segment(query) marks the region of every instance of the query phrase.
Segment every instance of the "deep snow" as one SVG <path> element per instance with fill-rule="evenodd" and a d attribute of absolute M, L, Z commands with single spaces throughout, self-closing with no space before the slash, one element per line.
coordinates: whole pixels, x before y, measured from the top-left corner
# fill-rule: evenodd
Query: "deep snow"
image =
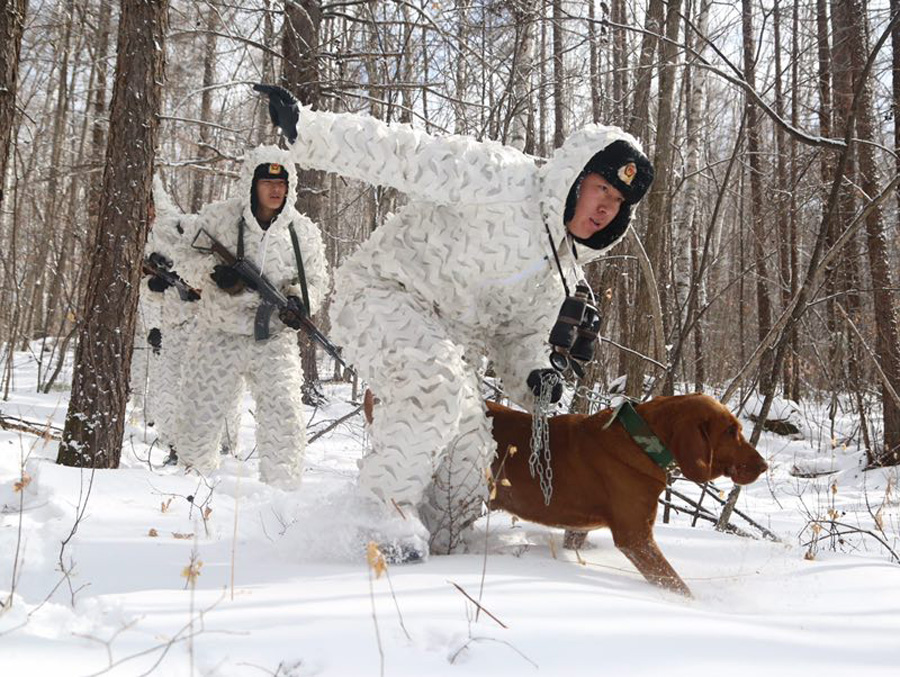
<path fill-rule="evenodd" d="M 54 465 L 57 445 L 30 434 L 0 431 L 0 601 L 7 600 L 17 560 L 16 586 L 11 606 L 0 615 L 0 674 L 68 675 L 157 673 L 167 675 L 380 675 L 393 675 L 650 675 L 699 675 L 713 669 L 730 677 L 769 675 L 900 675 L 900 567 L 873 536 L 852 534 L 821 541 L 810 553 L 810 519 L 834 517 L 840 523 L 872 530 L 878 514 L 888 547 L 900 551 L 900 507 L 896 469 L 865 471 L 849 413 L 831 429 L 822 404 L 810 403 L 794 412 L 803 440 L 764 435 L 759 448 L 772 466 L 766 476 L 744 490 L 737 507 L 781 537 L 782 543 L 724 535 L 681 514 L 655 528 L 660 547 L 696 594 L 691 601 L 648 585 L 613 546 L 608 532 L 594 532 L 580 555 L 561 549 L 562 533 L 496 513 L 480 521 L 469 554 L 432 558 L 425 564 L 389 568 L 389 575 L 376 580 L 356 545 L 356 516 L 347 499 L 366 440 L 360 414 L 309 446 L 303 489 L 289 494 L 259 483 L 255 461 L 229 458 L 206 483 L 161 464 L 164 452 L 148 445 L 154 434 L 135 419 L 129 427 L 120 470 L 91 472 Z M 16 354 L 16 382 L 9 402 L 0 402 L 2 414 L 62 426 L 68 393 L 36 394 L 33 356 Z M 329 406 L 308 414 L 311 433 L 352 410 L 347 386 L 327 386 Z M 241 433 L 242 456 L 253 450 L 252 401 L 248 400 Z M 71 533 L 79 508 L 85 513 L 61 558 L 69 576 L 60 574 L 61 542 Z M 834 471 L 811 480 L 792 476 L 792 471 Z M 16 492 L 22 458 L 31 482 Z M 199 571 L 193 591 L 185 574 L 193 559 Z M 480 614 L 455 586 L 483 602 Z M 21 549 L 15 558 L 21 518 Z"/>

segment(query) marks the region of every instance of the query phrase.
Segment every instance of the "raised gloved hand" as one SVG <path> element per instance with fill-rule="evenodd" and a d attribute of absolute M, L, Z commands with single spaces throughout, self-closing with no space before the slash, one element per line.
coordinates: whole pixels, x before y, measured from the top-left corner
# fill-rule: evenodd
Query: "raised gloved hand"
<path fill-rule="evenodd" d="M 279 86 L 263 84 L 255 84 L 252 89 L 267 95 L 269 99 L 269 110 L 270 118 L 274 126 L 279 127 L 289 142 L 293 144 L 297 138 L 297 124 L 299 117 L 297 101 L 293 95 L 285 89 Z"/>
<path fill-rule="evenodd" d="M 291 295 L 287 297 L 288 301 L 288 305 L 283 309 L 279 311 L 279 319 L 287 326 L 293 329 L 298 330 L 302 328 L 302 318 L 308 314 L 306 309 L 299 297 Z"/>
<path fill-rule="evenodd" d="M 243 281 L 239 274 L 230 266 L 219 264 L 214 266 L 210 277 L 218 287 L 227 293 L 233 295 L 243 291 L 244 287 Z"/>
<path fill-rule="evenodd" d="M 557 370 L 550 368 L 532 370 L 527 379 L 527 384 L 530 389 L 536 398 L 540 398 L 543 388 L 550 388 L 550 403 L 556 403 L 561 399 L 563 391 L 562 378 Z"/>

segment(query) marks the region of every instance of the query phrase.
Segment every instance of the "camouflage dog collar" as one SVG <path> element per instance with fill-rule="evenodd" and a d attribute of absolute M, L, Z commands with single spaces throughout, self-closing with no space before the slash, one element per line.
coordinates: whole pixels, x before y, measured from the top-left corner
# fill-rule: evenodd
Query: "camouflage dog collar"
<path fill-rule="evenodd" d="M 654 433 L 646 422 L 636 411 L 629 400 L 624 400 L 616 408 L 610 418 L 604 426 L 604 430 L 618 419 L 632 438 L 651 459 L 661 468 L 666 471 L 675 464 L 673 455 L 664 444 Z"/>

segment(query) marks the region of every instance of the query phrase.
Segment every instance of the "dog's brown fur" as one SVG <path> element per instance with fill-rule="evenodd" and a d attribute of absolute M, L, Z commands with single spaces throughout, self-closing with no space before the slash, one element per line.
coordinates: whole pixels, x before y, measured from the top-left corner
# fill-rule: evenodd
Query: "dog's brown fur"
<path fill-rule="evenodd" d="M 660 551 L 652 535 L 658 499 L 666 484 L 665 474 L 633 440 L 618 421 L 603 429 L 612 413 L 609 409 L 593 415 L 561 415 L 550 419 L 550 439 L 553 475 L 553 491 L 550 506 L 545 505 L 539 482 L 530 476 L 529 463 L 532 420 L 530 415 L 488 401 L 488 416 L 493 419 L 493 434 L 499 449 L 492 466 L 497 490 L 490 508 L 506 510 L 525 520 L 556 527 L 586 531 L 606 526 L 611 530 L 614 542 L 649 582 L 690 596 L 690 590 Z M 754 482 L 767 468 L 766 462 L 741 434 L 741 425 L 725 406 L 707 395 L 695 394 L 656 398 L 635 408 L 672 453 L 685 477 L 701 483 L 726 475 L 739 485 Z"/>
<path fill-rule="evenodd" d="M 531 477 L 529 466 L 532 423 L 530 414 L 487 402 L 488 415 L 493 421 L 493 435 L 498 447 L 492 468 L 496 489 L 490 508 L 503 509 L 527 521 L 584 532 L 609 526 L 615 543 L 649 582 L 690 596 L 690 590 L 661 552 L 652 535 L 659 497 L 665 487 L 666 476 L 617 421 L 604 430 L 612 411 L 607 409 L 591 416 L 563 415 L 550 418 L 550 440 L 553 475 L 552 503 L 546 506 L 538 479 Z M 766 462 L 744 438 L 738 421 L 724 405 L 704 394 L 658 397 L 635 408 L 672 453 L 685 478 L 701 483 L 726 475 L 738 484 L 750 484 L 768 469 Z M 367 390 L 364 405 L 365 418 L 371 424 L 377 399 Z"/>

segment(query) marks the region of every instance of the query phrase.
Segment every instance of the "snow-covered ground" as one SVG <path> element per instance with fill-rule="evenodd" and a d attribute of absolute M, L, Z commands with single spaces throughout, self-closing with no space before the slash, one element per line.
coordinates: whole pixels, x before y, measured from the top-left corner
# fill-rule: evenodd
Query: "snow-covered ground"
<path fill-rule="evenodd" d="M 778 535 L 782 543 L 724 535 L 681 514 L 655 529 L 662 549 L 696 595 L 690 601 L 648 585 L 613 546 L 608 532 L 594 532 L 580 555 L 562 549 L 562 533 L 495 514 L 481 520 L 471 552 L 392 569 L 378 580 L 354 546 L 354 514 L 346 501 L 366 439 L 359 414 L 309 446 L 305 485 L 290 494 L 260 484 L 255 461 L 227 458 L 221 470 L 204 482 L 162 464 L 163 451 L 148 446 L 154 435 L 136 421 L 128 428 L 121 469 L 93 472 L 54 465 L 57 444 L 26 433 L 0 431 L 0 601 L 8 601 L 15 571 L 15 592 L 0 619 L 0 674 L 5 675 L 235 675 L 528 675 L 703 675 L 886 675 L 900 675 L 900 567 L 889 551 L 900 552 L 900 500 L 896 469 L 863 472 L 851 415 L 829 424 L 825 405 L 808 404 L 792 415 L 802 431 L 802 440 L 765 435 L 759 448 L 772 466 L 766 476 L 743 491 L 737 508 Z M 68 393 L 36 394 L 34 360 L 17 354 L 15 389 L 0 408 L 3 415 L 62 426 Z M 347 386 L 327 387 L 329 406 L 308 414 L 311 433 L 353 410 Z M 806 546 L 815 536 L 814 519 L 837 522 L 844 533 Z M 241 432 L 242 456 L 253 449 L 253 420 L 247 412 Z M 790 472 L 809 474 L 831 472 L 815 478 L 795 478 Z M 483 604 L 480 614 L 460 589 Z M 22 462 L 31 482 L 20 488 Z"/>

